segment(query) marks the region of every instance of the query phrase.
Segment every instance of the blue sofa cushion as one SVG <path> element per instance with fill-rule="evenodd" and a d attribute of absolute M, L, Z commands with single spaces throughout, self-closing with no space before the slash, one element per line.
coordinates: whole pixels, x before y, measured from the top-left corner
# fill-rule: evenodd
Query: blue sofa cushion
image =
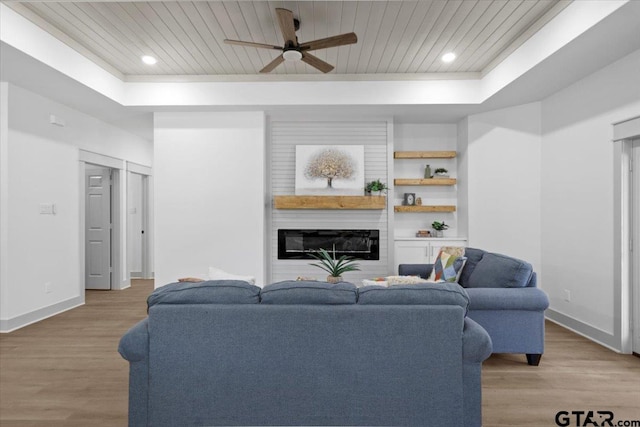
<path fill-rule="evenodd" d="M 469 298 L 465 290 L 456 283 L 451 283 L 442 282 L 438 283 L 422 283 L 411 285 L 396 285 L 388 287 L 378 286 L 367 286 L 359 289 L 358 304 L 369 305 L 457 305 L 463 308 L 466 314 L 469 304 Z"/>
<path fill-rule="evenodd" d="M 533 272 L 532 265 L 524 261 L 514 258 L 499 254 L 486 252 L 477 264 L 467 281 L 465 282 L 465 286 L 471 288 L 515 288 L 526 287 L 530 280 Z"/>
<path fill-rule="evenodd" d="M 318 281 L 282 281 L 265 286 L 261 292 L 261 303 L 266 304 L 355 304 L 357 300 L 357 288 L 354 284 L 347 282 L 342 282 L 335 284 Z"/>
<path fill-rule="evenodd" d="M 213 280 L 201 282 L 181 282 L 169 284 L 156 289 L 151 294 L 147 300 L 148 309 L 157 304 L 254 304 L 259 303 L 260 293 L 260 288 L 244 281 L 234 280 Z"/>
<path fill-rule="evenodd" d="M 465 256 L 467 259 L 459 279 L 458 283 L 463 286 L 466 287 L 470 277 L 477 265 L 481 260 L 486 252 L 484 250 L 468 247 L 465 250 Z"/>
<path fill-rule="evenodd" d="M 528 287 L 515 291 L 511 289 L 499 288 L 470 288 L 466 289 L 470 300 L 469 310 L 514 310 L 541 311 L 547 309 L 549 305 L 549 299 L 545 292 L 538 288 L 534 287 Z"/>

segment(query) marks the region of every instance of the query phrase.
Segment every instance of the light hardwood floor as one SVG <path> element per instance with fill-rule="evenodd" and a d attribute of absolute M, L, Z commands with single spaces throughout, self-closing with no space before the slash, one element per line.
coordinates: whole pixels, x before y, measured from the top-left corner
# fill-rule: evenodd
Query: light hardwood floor
<path fill-rule="evenodd" d="M 0 426 L 84 427 L 89 426 L 125 426 L 127 418 L 128 366 L 117 352 L 118 341 L 125 331 L 146 315 L 146 298 L 153 288 L 152 281 L 136 280 L 131 288 L 123 291 L 87 291 L 86 305 L 8 334 L 0 335 Z M 619 355 L 556 325 L 548 322 L 545 354 L 539 367 L 528 366 L 523 355 L 494 355 L 483 365 L 483 426 L 556 426 L 554 418 L 557 411 L 613 411 L 616 420 L 640 420 L 640 358 L 627 355 Z"/>

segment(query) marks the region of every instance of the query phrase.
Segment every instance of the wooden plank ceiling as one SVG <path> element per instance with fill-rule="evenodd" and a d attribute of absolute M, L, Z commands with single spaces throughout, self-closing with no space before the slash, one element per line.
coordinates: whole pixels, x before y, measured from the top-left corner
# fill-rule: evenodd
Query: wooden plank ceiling
<path fill-rule="evenodd" d="M 112 72 L 125 76 L 195 76 L 248 75 L 255 74 L 278 55 L 278 51 L 223 44 L 224 38 L 279 45 L 284 45 L 274 9 L 282 7 L 291 10 L 301 23 L 297 34 L 299 43 L 353 31 L 358 35 L 358 44 L 314 51 L 315 56 L 335 66 L 334 75 L 363 74 L 367 75 L 445 73 L 486 73 L 543 26 L 568 4 L 568 0 L 426 0 L 422 1 L 162 1 L 140 2 L 11 2 L 6 4 Z M 287 62 L 274 70 L 271 74 L 319 74 L 317 70 L 301 62 Z M 448 65 L 439 60 L 444 52 L 454 51 L 458 58 Z M 139 61 L 142 55 L 151 55 L 159 59 L 156 65 L 148 66 Z"/>

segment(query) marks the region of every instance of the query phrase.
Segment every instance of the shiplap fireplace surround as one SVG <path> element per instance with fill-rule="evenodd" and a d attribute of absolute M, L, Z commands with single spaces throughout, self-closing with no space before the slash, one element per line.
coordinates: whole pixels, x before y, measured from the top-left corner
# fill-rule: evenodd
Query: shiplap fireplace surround
<path fill-rule="evenodd" d="M 365 158 L 365 181 L 380 179 L 384 182 L 389 182 L 389 153 L 392 148 L 392 128 L 386 120 L 374 121 L 282 121 L 274 119 L 270 123 L 270 150 L 271 199 L 278 196 L 292 196 L 295 192 L 295 151 L 297 145 L 363 145 Z M 275 203 L 272 203 L 271 216 L 271 239 L 270 272 L 272 281 L 290 280 L 300 276 L 323 279 L 325 275 L 320 270 L 309 265 L 309 260 L 278 259 L 278 229 L 366 229 L 379 230 L 380 248 L 379 260 L 365 260 L 360 262 L 362 271 L 349 273 L 349 280 L 357 281 L 374 276 L 383 276 L 388 274 L 389 257 L 389 220 L 389 210 L 386 202 L 378 209 L 339 210 L 327 209 L 278 209 Z"/>

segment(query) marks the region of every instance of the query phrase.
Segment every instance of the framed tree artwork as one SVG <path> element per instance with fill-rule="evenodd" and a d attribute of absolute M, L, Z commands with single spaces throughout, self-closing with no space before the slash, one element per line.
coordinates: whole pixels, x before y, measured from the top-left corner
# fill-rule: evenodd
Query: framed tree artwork
<path fill-rule="evenodd" d="M 364 186 L 364 145 L 297 145 L 296 153 L 295 195 L 362 195 Z"/>

